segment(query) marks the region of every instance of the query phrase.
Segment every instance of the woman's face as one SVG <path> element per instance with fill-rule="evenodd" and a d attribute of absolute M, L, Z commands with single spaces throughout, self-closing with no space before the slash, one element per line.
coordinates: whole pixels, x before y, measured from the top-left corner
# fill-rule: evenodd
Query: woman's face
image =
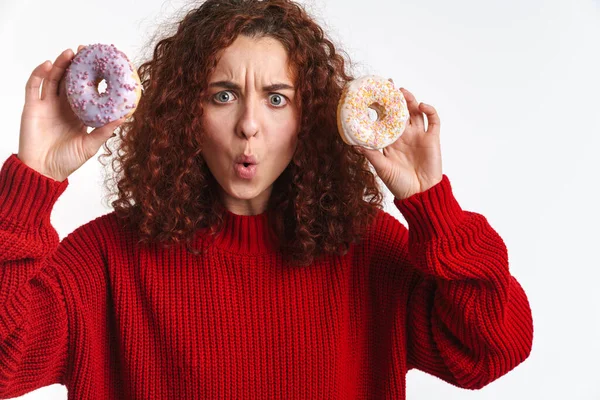
<path fill-rule="evenodd" d="M 266 37 L 255 39 L 240 35 L 230 47 L 223 50 L 215 70 L 208 80 L 209 100 L 203 104 L 204 112 L 202 119 L 204 130 L 202 154 L 210 170 L 220 185 L 223 204 L 231 212 L 241 215 L 256 215 L 265 211 L 273 184 L 289 163 L 296 148 L 299 125 L 299 111 L 296 104 L 294 80 L 288 69 L 288 59 L 286 51 L 279 41 Z M 241 160 L 242 156 L 250 156 L 249 160 Z M 250 161 L 251 165 L 243 165 L 243 161 Z"/>

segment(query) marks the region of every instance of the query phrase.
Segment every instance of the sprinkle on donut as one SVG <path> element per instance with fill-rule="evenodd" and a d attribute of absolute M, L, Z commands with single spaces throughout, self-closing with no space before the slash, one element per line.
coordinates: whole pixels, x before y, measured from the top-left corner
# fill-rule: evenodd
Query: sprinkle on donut
<path fill-rule="evenodd" d="M 406 101 L 401 91 L 396 89 L 393 84 L 386 79 L 373 75 L 369 75 L 350 82 L 344 89 L 338 105 L 338 125 L 341 137 L 347 144 L 358 145 L 373 149 L 380 149 L 394 142 L 404 132 L 409 116 Z M 378 117 L 374 122 L 369 115 L 369 108 L 377 111 Z"/>
<path fill-rule="evenodd" d="M 141 84 L 138 76 L 127 56 L 113 45 L 93 44 L 82 49 L 72 61 L 66 72 L 65 80 L 67 97 L 72 110 L 85 125 L 92 127 L 98 127 L 125 116 L 129 116 L 134 112 L 141 95 Z M 106 90 L 101 94 L 98 90 L 98 85 L 102 80 L 106 80 Z"/>

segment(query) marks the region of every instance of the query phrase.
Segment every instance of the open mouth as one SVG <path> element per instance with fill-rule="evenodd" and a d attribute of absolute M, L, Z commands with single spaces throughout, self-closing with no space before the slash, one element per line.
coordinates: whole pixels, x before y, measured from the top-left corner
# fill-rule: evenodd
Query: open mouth
<path fill-rule="evenodd" d="M 241 178 L 246 179 L 252 179 L 255 175 L 257 171 L 257 165 L 255 164 L 249 163 L 245 162 L 247 163 L 240 163 L 236 164 L 235 169 L 236 174 Z"/>

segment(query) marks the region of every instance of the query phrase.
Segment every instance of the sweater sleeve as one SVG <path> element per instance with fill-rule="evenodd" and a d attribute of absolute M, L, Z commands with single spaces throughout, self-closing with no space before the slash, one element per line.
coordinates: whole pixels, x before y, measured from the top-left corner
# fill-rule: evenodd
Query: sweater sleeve
<path fill-rule="evenodd" d="M 507 249 L 502 239 L 481 214 L 462 210 L 454 197 L 448 177 L 444 174 L 442 181 L 430 189 L 403 200 L 394 199 L 394 203 L 408 222 L 408 240 L 403 245 L 402 257 L 407 259 L 410 271 L 408 307 L 406 321 L 407 369 L 416 368 L 461 388 L 480 389 L 513 369 L 529 356 L 532 347 L 533 329 L 531 309 L 526 294 L 518 282 L 509 272 Z"/>
<path fill-rule="evenodd" d="M 65 298 L 58 276 L 53 269 L 48 267 L 49 261 L 59 245 L 59 237 L 50 222 L 50 213 L 56 201 L 68 186 L 68 181 L 58 182 L 40 174 L 21 162 L 14 153 L 5 161 L 0 172 L 0 398 L 11 398 L 22 395 L 38 388 L 56 383 L 64 384 L 64 378 L 67 367 L 69 331 Z"/>

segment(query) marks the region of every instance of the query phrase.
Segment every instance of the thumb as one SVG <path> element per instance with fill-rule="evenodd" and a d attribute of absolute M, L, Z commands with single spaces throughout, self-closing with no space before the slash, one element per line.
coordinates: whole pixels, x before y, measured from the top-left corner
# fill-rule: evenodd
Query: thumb
<path fill-rule="evenodd" d="M 383 153 L 376 149 L 370 149 L 363 147 L 359 146 L 355 146 L 356 149 L 367 158 L 367 159 L 373 166 L 378 174 L 379 176 L 383 172 L 384 166 L 387 160 Z"/>
<path fill-rule="evenodd" d="M 121 118 L 110 122 L 100 127 L 96 128 L 84 137 L 84 146 L 88 152 L 88 154 L 95 154 L 98 150 L 107 140 L 113 136 L 114 130 L 120 126 L 125 120 L 125 118 Z"/>

